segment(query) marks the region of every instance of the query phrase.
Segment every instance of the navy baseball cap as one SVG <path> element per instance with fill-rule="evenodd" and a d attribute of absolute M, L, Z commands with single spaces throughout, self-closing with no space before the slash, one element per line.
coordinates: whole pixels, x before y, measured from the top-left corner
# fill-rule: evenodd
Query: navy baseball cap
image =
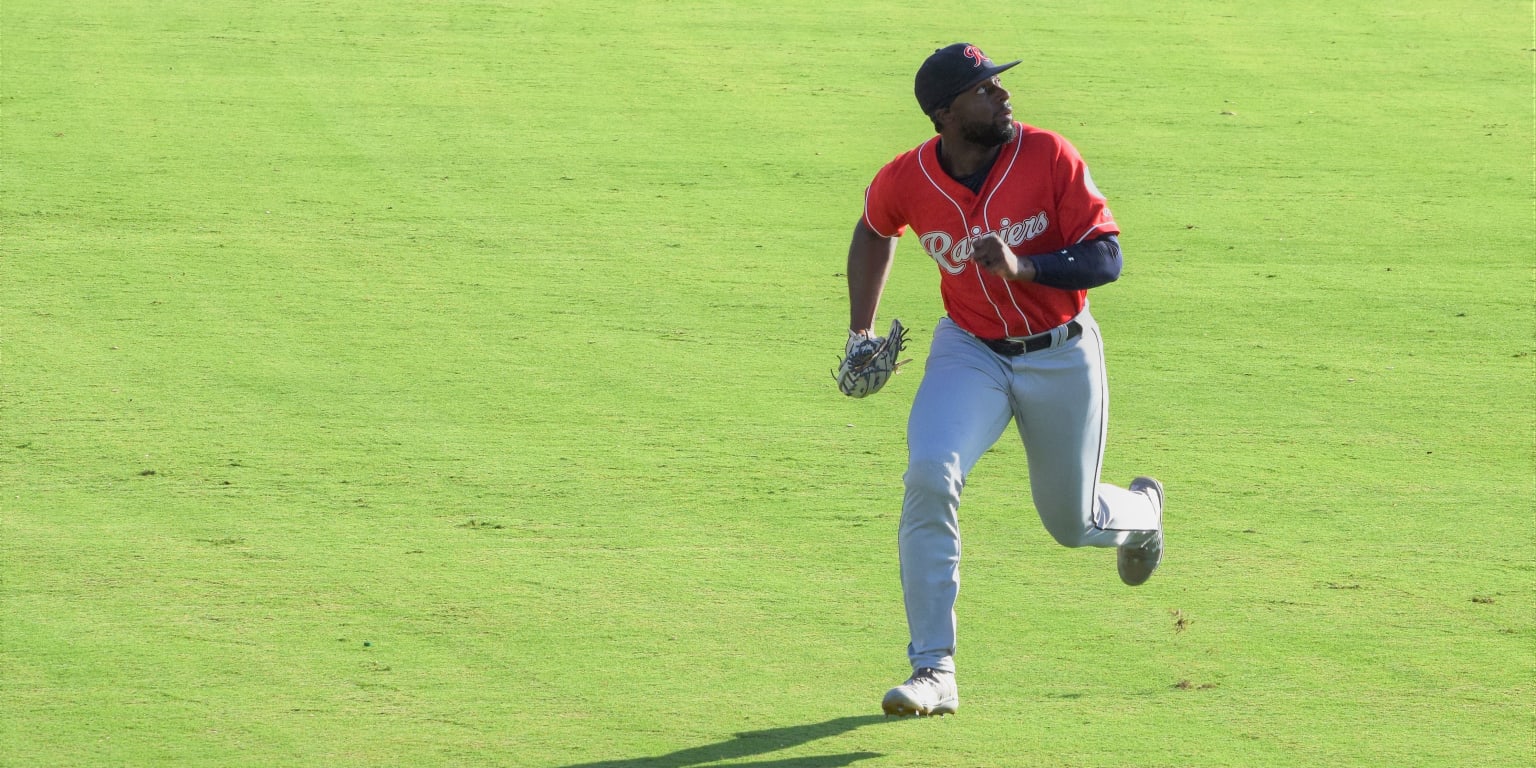
<path fill-rule="evenodd" d="M 928 57 L 918 71 L 915 80 L 914 92 L 920 106 L 925 114 L 931 114 L 936 110 L 946 106 L 957 96 L 976 84 L 995 76 L 1021 63 L 1019 60 L 996 66 L 977 46 L 961 42 L 939 49 Z"/>

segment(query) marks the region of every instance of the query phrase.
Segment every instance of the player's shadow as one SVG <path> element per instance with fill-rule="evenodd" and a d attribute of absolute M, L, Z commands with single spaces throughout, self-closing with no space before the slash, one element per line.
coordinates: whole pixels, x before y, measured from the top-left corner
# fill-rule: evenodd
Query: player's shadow
<path fill-rule="evenodd" d="M 738 733 L 732 738 L 715 744 L 685 749 L 661 756 L 609 760 L 568 765 L 562 768 L 682 768 L 725 761 L 742 760 L 798 746 L 886 720 L 882 715 L 839 718 L 819 723 Z M 843 768 L 859 761 L 882 756 L 871 752 L 855 752 L 844 754 L 750 762 L 730 763 L 719 768 Z"/>

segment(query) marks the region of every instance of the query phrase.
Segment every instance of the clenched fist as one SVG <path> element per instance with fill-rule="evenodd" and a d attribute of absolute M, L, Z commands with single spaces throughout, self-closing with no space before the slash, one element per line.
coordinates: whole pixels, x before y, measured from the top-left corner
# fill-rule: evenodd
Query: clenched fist
<path fill-rule="evenodd" d="M 1030 281 L 1035 277 L 1035 269 L 1033 264 L 1028 258 L 1020 257 L 995 233 L 989 233 L 980 237 L 974 241 L 971 259 L 983 269 L 1007 280 Z"/>

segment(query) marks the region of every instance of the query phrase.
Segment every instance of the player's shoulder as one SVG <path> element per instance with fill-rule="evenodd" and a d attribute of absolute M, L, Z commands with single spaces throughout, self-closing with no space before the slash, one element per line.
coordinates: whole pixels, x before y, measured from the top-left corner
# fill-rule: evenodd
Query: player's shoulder
<path fill-rule="evenodd" d="M 1056 154 L 1062 152 L 1075 152 L 1071 142 L 1058 132 L 1048 129 L 1017 122 L 1018 128 L 1017 140 L 1024 151 Z"/>
<path fill-rule="evenodd" d="M 932 146 L 938 141 L 938 136 L 934 136 L 915 147 L 897 155 L 885 164 L 880 170 L 880 175 L 900 175 L 921 172 L 922 160 L 924 152 L 933 152 Z"/>

